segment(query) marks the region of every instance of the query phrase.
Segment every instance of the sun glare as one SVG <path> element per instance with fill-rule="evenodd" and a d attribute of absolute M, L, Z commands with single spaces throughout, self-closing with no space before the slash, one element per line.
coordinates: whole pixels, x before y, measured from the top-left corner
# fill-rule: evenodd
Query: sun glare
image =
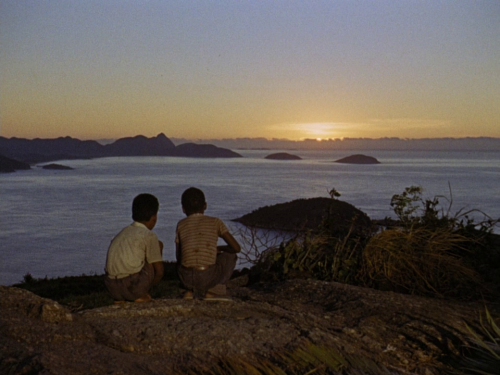
<path fill-rule="evenodd" d="M 321 141 L 328 138 L 334 136 L 337 130 L 335 123 L 302 123 L 296 125 L 298 130 L 302 133 L 304 137 L 316 139 L 316 141 Z"/>

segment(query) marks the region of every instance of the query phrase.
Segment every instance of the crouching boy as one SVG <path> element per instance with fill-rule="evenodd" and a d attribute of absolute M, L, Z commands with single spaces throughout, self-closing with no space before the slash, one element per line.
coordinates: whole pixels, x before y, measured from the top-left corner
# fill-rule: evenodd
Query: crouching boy
<path fill-rule="evenodd" d="M 125 301 L 146 302 L 151 300 L 149 293 L 150 288 L 162 279 L 163 273 L 162 253 L 163 245 L 152 230 L 156 224 L 159 205 L 157 198 L 150 194 L 141 194 L 134 198 L 132 206 L 132 217 L 134 222 L 115 236 L 110 245 L 108 250 L 105 269 L 106 273 L 105 282 L 106 288 L 117 304 Z"/>
<path fill-rule="evenodd" d="M 226 296 L 226 284 L 229 280 L 235 267 L 237 259 L 236 253 L 240 252 L 240 245 L 229 232 L 224 223 L 218 218 L 203 215 L 207 205 L 204 194 L 200 189 L 192 187 L 184 191 L 181 198 L 182 208 L 187 217 L 178 222 L 176 232 L 176 254 L 179 278 L 187 290 L 184 295 L 184 299 L 203 298 L 207 300 L 229 300 Z M 224 246 L 217 246 L 219 236 L 228 244 Z"/>

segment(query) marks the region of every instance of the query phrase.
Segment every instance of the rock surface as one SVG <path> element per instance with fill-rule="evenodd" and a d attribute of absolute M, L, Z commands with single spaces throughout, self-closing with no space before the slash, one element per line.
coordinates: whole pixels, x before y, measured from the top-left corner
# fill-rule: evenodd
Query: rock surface
<path fill-rule="evenodd" d="M 264 358 L 276 351 L 291 350 L 309 343 L 333 348 L 344 356 L 362 357 L 372 361 L 394 373 L 423 374 L 441 374 L 451 361 L 456 360 L 466 341 L 468 334 L 465 322 L 477 328 L 479 314 L 485 310 L 482 304 L 464 303 L 430 299 L 368 289 L 331 282 L 296 280 L 270 284 L 258 284 L 248 287 L 244 276 L 229 282 L 228 291 L 233 297 L 233 302 L 188 301 L 180 299 L 157 299 L 149 303 L 140 304 L 128 303 L 72 313 L 54 301 L 41 298 L 25 290 L 0 286 L 0 374 L 170 374 L 197 365 L 212 363 L 218 358 Z"/>
<path fill-rule="evenodd" d="M 334 162 L 338 163 L 361 164 L 380 164 L 380 163 L 377 159 L 373 157 L 360 154 L 355 154 L 357 155 L 353 155 L 343 158 L 339 159 Z"/>
<path fill-rule="evenodd" d="M 291 154 L 283 152 L 279 153 L 274 153 L 266 156 L 265 159 L 278 160 L 302 160 L 302 158 L 296 155 Z"/>

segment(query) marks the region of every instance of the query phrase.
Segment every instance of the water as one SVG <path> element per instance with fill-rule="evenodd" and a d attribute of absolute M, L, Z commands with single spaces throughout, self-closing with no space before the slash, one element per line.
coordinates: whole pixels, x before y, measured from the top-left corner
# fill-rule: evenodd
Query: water
<path fill-rule="evenodd" d="M 203 159 L 160 157 L 107 158 L 88 160 L 70 160 L 57 162 L 73 167 L 73 171 L 52 171 L 39 168 L 0 175 L 0 210 L 2 218 L 0 229 L 0 285 L 10 285 L 20 281 L 27 272 L 36 277 L 50 277 L 102 273 L 109 242 L 118 231 L 131 222 L 131 201 L 137 194 L 149 191 L 160 199 L 159 222 L 154 230 L 165 245 L 164 260 L 174 260 L 174 240 L 176 223 L 183 217 L 179 197 L 187 187 L 196 186 L 204 190 L 208 203 L 207 215 L 220 216 L 234 232 L 239 226 L 229 221 L 262 206 L 286 202 L 294 199 L 327 196 L 332 186 L 343 195 L 339 198 L 354 205 L 375 219 L 393 216 L 390 205 L 391 195 L 403 192 L 404 188 L 411 185 L 421 185 L 424 189 L 424 196 L 431 198 L 438 194 L 450 197 L 448 189 L 451 185 L 453 202 L 452 213 L 460 209 L 480 209 L 494 218 L 500 218 L 500 196 L 497 191 L 500 180 L 500 152 L 427 152 L 376 151 L 363 153 L 377 158 L 383 164 L 375 165 L 352 165 L 331 162 L 354 153 L 343 151 L 296 151 L 304 159 L 300 161 L 276 161 L 263 159 L 270 151 L 239 151 L 245 158 L 231 159 Z"/>

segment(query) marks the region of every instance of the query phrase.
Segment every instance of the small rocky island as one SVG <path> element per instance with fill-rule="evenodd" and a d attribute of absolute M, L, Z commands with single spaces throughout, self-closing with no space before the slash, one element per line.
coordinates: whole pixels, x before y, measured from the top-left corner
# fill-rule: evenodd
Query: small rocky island
<path fill-rule="evenodd" d="M 373 157 L 360 154 L 356 154 L 350 156 L 339 159 L 334 162 L 338 163 L 357 164 L 380 164 L 380 163 L 377 159 Z"/>
<path fill-rule="evenodd" d="M 296 155 L 291 154 L 283 152 L 279 153 L 274 153 L 266 156 L 265 159 L 278 160 L 302 160 L 302 158 Z"/>
<path fill-rule="evenodd" d="M 371 220 L 366 214 L 349 203 L 335 199 L 320 197 L 317 198 L 299 199 L 284 203 L 261 207 L 239 218 L 232 220 L 248 226 L 267 229 L 288 231 L 307 230 L 318 228 L 328 215 L 332 224 L 340 228 L 351 223 L 354 220 L 357 226 L 368 228 L 371 226 Z"/>
<path fill-rule="evenodd" d="M 53 164 L 50 164 L 42 166 L 42 169 L 51 170 L 73 170 L 74 168 L 67 166 L 59 164 L 51 163 Z"/>

